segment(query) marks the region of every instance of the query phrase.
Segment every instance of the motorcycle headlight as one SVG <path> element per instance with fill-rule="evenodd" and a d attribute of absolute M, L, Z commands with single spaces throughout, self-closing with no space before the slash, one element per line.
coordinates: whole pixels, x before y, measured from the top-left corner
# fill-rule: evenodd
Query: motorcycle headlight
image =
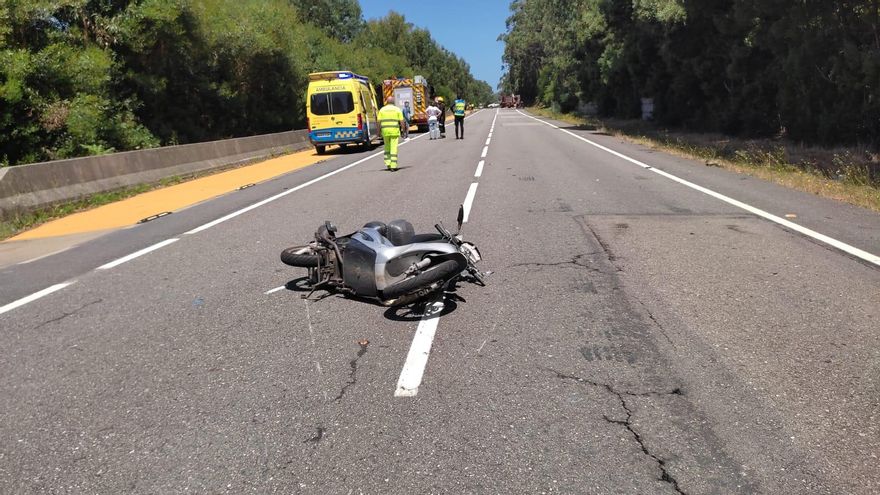
<path fill-rule="evenodd" d="M 479 251 L 476 246 L 470 243 L 461 243 L 460 250 L 471 263 L 478 263 L 481 259 L 481 255 Z"/>

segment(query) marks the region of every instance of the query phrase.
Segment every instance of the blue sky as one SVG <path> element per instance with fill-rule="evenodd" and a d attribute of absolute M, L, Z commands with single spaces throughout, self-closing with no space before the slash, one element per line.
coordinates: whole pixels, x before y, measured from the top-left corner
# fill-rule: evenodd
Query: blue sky
<path fill-rule="evenodd" d="M 471 67 L 471 71 L 476 78 L 487 82 L 496 90 L 501 74 L 503 43 L 496 41 L 498 36 L 505 31 L 505 21 L 509 14 L 509 0 L 473 0 L 421 1 L 360 0 L 363 16 L 367 19 L 384 17 L 390 10 L 403 14 L 407 21 L 419 27 L 427 28 L 438 43 L 465 60 Z"/>

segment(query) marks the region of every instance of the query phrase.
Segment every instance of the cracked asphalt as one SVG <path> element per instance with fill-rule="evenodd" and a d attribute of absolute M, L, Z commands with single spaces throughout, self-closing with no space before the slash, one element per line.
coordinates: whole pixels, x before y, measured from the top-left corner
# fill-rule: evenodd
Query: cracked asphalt
<path fill-rule="evenodd" d="M 0 315 L 0 493 L 592 493 L 597 494 L 880 493 L 880 269 L 634 165 L 514 111 L 482 111 L 467 120 L 465 141 L 414 139 L 400 148 L 401 172 L 386 173 L 379 156 L 194 235 L 184 232 L 366 157 L 368 152 L 336 152 L 325 162 L 125 230 L 104 236 L 59 255 L 0 270 L 0 307 L 61 281 L 75 284 Z M 447 297 L 417 396 L 394 397 L 396 384 L 421 317 L 421 308 L 387 308 L 334 295 L 315 302 L 302 299 L 302 272 L 279 263 L 278 254 L 287 246 L 306 243 L 325 219 L 347 234 L 368 221 L 407 218 L 424 233 L 440 220 L 450 225 L 472 182 L 479 183 L 464 235 L 479 246 L 491 275 L 485 288 L 462 281 Z M 575 133 L 662 170 L 780 216 L 794 212 L 800 224 L 877 255 L 880 250 L 880 215 L 574 128 Z M 95 271 L 95 267 L 170 238 L 181 240 L 111 269 Z M 494 117 L 495 128 L 481 178 L 473 175 Z"/>

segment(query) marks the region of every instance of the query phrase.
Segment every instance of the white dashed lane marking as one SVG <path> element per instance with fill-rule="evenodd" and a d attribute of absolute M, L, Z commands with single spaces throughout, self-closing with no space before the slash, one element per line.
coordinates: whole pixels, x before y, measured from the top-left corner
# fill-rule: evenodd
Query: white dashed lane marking
<path fill-rule="evenodd" d="M 76 281 L 71 281 L 54 285 L 30 295 L 12 302 L 4 306 L 0 307 L 0 314 L 2 314 L 29 303 L 55 292 L 73 284 Z"/>
<path fill-rule="evenodd" d="M 444 308 L 444 293 L 439 293 L 425 305 L 425 312 L 415 334 L 401 373 L 394 393 L 394 397 L 412 397 L 416 396 L 422 381 L 441 314 Z M 462 207 L 464 211 L 463 222 L 467 223 L 479 183 L 475 182 L 470 185 Z M 485 161 L 481 160 L 478 165 L 475 177 L 480 177 Z M 489 141 L 487 138 L 487 146 L 483 149 L 482 157 L 486 156 Z M 497 116 L 497 110 L 492 122 L 492 130 Z"/>

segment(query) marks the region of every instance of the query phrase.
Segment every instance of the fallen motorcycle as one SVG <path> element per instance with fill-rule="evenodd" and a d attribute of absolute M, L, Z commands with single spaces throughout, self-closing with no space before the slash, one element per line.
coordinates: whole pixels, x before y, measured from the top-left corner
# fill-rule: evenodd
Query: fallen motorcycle
<path fill-rule="evenodd" d="M 474 266 L 481 260 L 480 252 L 474 244 L 464 241 L 461 235 L 463 211 L 460 207 L 458 217 L 458 230 L 454 235 L 440 223 L 434 225 L 439 233 L 415 234 L 412 224 L 405 220 L 395 220 L 387 224 L 375 221 L 365 224 L 363 228 L 349 235 L 336 237 L 337 228 L 328 220 L 316 230 L 314 241 L 307 245 L 290 247 L 282 251 L 280 260 L 289 266 L 308 268 L 308 299 L 317 290 L 340 293 L 351 296 L 371 299 L 387 306 L 409 304 L 447 286 L 464 274 L 485 287 L 485 274 Z"/>

